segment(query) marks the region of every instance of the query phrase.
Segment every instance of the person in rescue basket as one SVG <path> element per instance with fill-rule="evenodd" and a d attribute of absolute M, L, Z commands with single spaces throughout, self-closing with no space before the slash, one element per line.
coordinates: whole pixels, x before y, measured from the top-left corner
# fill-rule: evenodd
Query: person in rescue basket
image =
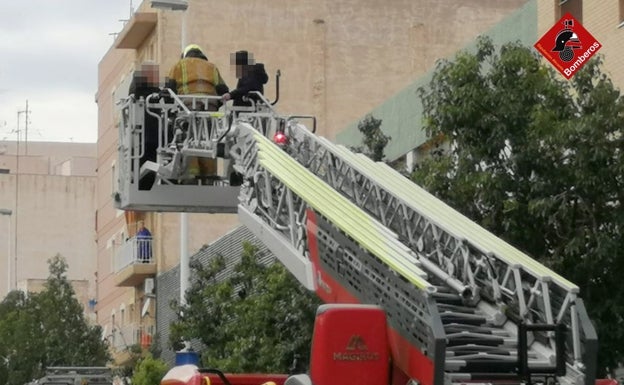
<path fill-rule="evenodd" d="M 160 92 L 159 81 L 159 67 L 155 62 L 147 61 L 142 63 L 138 71 L 133 74 L 133 78 L 128 91 L 128 95 L 134 95 L 135 100 L 146 99 L 149 95 Z M 158 123 L 157 118 L 147 113 L 147 110 L 144 115 L 144 152 L 139 162 L 140 167 L 147 161 L 157 162 L 158 132 Z M 155 179 L 155 174 L 152 171 L 139 180 L 139 190 L 149 190 L 153 186 Z"/>
<path fill-rule="evenodd" d="M 195 44 L 190 44 L 184 49 L 181 59 L 172 67 L 167 84 L 173 91 L 180 95 L 205 95 L 220 96 L 228 92 L 229 89 L 223 79 L 216 65 L 209 61 L 207 57 L 199 46 Z M 187 174 L 191 179 L 200 178 L 204 180 L 217 174 L 217 164 L 216 159 L 204 158 L 190 157 L 188 161 Z M 206 108 L 210 111 L 217 111 L 219 107 L 219 101 L 211 101 Z"/>
<path fill-rule="evenodd" d="M 237 80 L 237 87 L 229 92 L 224 94 L 222 98 L 224 101 L 233 100 L 233 107 L 252 107 L 252 100 L 256 101 L 257 95 L 252 94 L 247 94 L 252 91 L 257 91 L 263 94 L 264 90 L 264 86 L 268 81 L 268 76 L 265 70 L 263 63 L 255 63 L 252 53 L 244 50 L 240 50 L 230 55 L 230 63 L 235 66 Z M 235 172 L 230 172 L 230 186 L 237 186 L 243 183 L 242 174 Z M 266 124 L 262 121 L 262 131 L 265 131 Z M 232 124 L 231 120 L 228 124 Z"/>
<path fill-rule="evenodd" d="M 242 98 L 246 96 L 254 100 L 254 95 L 247 95 L 252 91 L 258 91 L 263 94 L 264 90 L 263 85 L 268 82 L 268 76 L 265 70 L 263 63 L 254 63 L 253 54 L 244 50 L 240 50 L 231 55 L 230 60 L 231 64 L 236 66 L 236 76 L 238 80 L 236 88 L 223 95 L 223 100 L 226 101 L 232 99 L 234 107 L 247 107 L 252 105 L 250 101 L 246 101 Z"/>

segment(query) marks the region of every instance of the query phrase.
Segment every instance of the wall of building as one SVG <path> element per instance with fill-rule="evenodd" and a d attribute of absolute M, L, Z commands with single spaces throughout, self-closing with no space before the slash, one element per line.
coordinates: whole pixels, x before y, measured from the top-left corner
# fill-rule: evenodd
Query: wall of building
<path fill-rule="evenodd" d="M 17 141 L 0 141 L 0 169 L 10 170 L 14 174 L 18 168 L 20 173 L 28 174 L 78 176 L 96 176 L 95 159 L 96 143 L 37 142 L 19 142 L 19 155 L 17 151 Z"/>
<path fill-rule="evenodd" d="M 119 117 L 115 104 L 114 93 L 124 76 L 128 74 L 132 67 L 135 56 L 134 51 L 118 50 L 111 49 L 100 62 L 98 70 L 99 78 L 98 90 L 96 96 L 98 107 L 97 179 L 96 190 L 97 204 L 96 233 L 97 255 L 97 303 L 96 310 L 98 323 L 103 326 L 102 318 L 106 319 L 109 325 L 113 313 L 120 321 L 121 309 L 130 309 L 130 322 L 134 321 L 136 313 L 135 304 L 136 295 L 134 289 L 121 288 L 116 287 L 114 278 L 113 261 L 115 253 L 128 236 L 123 213 L 113 207 L 112 195 L 114 191 L 115 166 L 117 161 L 117 143 L 118 131 L 117 124 Z M 104 330 L 107 338 L 114 332 L 110 326 Z"/>
<path fill-rule="evenodd" d="M 427 135 L 423 130 L 422 105 L 417 90 L 421 87 L 426 87 L 431 80 L 434 69 L 432 62 L 428 72 L 369 112 L 382 121 L 381 129 L 392 138 L 385 150 L 387 159 L 394 160 L 410 151 L 423 143 L 427 140 Z M 495 44 L 499 45 L 512 41 L 518 41 L 528 46 L 532 46 L 537 40 L 537 5 L 535 1 L 529 1 L 502 21 L 483 33 L 491 38 Z M 357 128 L 357 120 L 336 135 L 336 141 L 347 146 L 360 146 L 362 137 Z M 463 46 L 464 50 L 474 50 L 476 46 L 476 39 Z M 454 53 L 447 55 L 452 59 Z"/>
<path fill-rule="evenodd" d="M 93 288 L 93 280 L 69 280 L 75 293 L 75 296 L 79 303 L 82 305 L 89 320 L 95 321 L 95 313 L 93 312 L 89 302 L 93 299 L 92 294 L 90 297 L 89 293 Z M 30 278 L 28 279 L 20 280 L 17 284 L 17 289 L 27 293 L 37 293 L 45 290 L 45 286 L 47 281 L 46 279 L 36 279 Z"/>
<path fill-rule="evenodd" d="M 0 173 L 0 208 L 12 210 L 11 216 L 0 215 L 0 270 L 3 274 L 0 280 L 0 298 L 7 294 L 8 287 L 15 288 L 18 281 L 48 278 L 47 260 L 57 254 L 64 256 L 69 264 L 68 276 L 69 280 L 83 280 L 91 284 L 84 294 L 95 298 L 96 249 L 95 244 L 95 188 L 96 184 L 94 162 L 95 144 L 29 143 L 28 155 L 19 155 L 19 173 L 16 166 L 18 162 L 14 142 L 0 142 L 0 148 L 7 149 L 0 157 L 0 168 L 8 169 L 9 173 Z M 73 167 L 66 167 L 64 175 L 56 175 L 57 166 L 67 160 L 73 162 Z M 20 154 L 25 154 L 25 148 L 21 146 Z M 77 168 L 79 176 L 73 175 Z M 9 271 L 12 276 L 9 283 Z"/>

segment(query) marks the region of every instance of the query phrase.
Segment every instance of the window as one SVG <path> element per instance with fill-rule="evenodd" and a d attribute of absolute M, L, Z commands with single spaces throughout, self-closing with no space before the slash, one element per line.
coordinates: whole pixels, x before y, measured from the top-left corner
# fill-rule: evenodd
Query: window
<path fill-rule="evenodd" d="M 619 23 L 618 27 L 624 27 L 624 0 L 619 0 Z"/>
<path fill-rule="evenodd" d="M 564 15 L 569 12 L 575 19 L 582 23 L 582 0 L 555 0 L 556 6 L 556 10 L 555 14 L 556 18 L 555 23 Z"/>

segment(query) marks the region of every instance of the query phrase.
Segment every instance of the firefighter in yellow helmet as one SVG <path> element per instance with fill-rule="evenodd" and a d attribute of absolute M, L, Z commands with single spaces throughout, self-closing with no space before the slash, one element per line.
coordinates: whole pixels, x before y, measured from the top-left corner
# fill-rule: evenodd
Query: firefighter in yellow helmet
<path fill-rule="evenodd" d="M 183 95 L 196 94 L 221 96 L 229 91 L 216 65 L 210 62 L 199 46 L 195 44 L 190 44 L 184 50 L 181 58 L 170 71 L 169 76 L 171 87 L 176 93 Z"/>
<path fill-rule="evenodd" d="M 229 91 L 216 65 L 210 62 L 207 57 L 199 46 L 195 44 L 191 44 L 186 47 L 182 53 L 181 58 L 172 68 L 169 73 L 168 86 L 176 93 L 182 95 L 190 95 L 194 94 L 201 95 L 221 96 Z M 204 178 L 216 175 L 217 171 L 217 164 L 216 159 L 205 158 L 189 157 L 187 172 L 191 178 Z M 219 101 L 215 99 L 214 103 L 211 101 L 207 107 L 208 111 L 217 111 L 219 106 Z"/>

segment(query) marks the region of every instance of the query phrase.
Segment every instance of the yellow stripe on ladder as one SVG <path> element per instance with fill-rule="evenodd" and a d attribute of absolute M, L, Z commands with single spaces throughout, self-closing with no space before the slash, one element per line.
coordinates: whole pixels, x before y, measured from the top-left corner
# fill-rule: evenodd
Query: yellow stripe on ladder
<path fill-rule="evenodd" d="M 319 178 L 298 163 L 260 134 L 254 133 L 259 149 L 259 163 L 286 185 L 290 189 L 304 200 L 313 208 L 366 249 L 385 263 L 417 287 L 423 290 L 432 291 L 436 289 L 425 279 L 428 274 L 416 266 L 417 259 L 407 247 L 398 241 L 396 234 L 388 229 L 329 186 Z"/>

